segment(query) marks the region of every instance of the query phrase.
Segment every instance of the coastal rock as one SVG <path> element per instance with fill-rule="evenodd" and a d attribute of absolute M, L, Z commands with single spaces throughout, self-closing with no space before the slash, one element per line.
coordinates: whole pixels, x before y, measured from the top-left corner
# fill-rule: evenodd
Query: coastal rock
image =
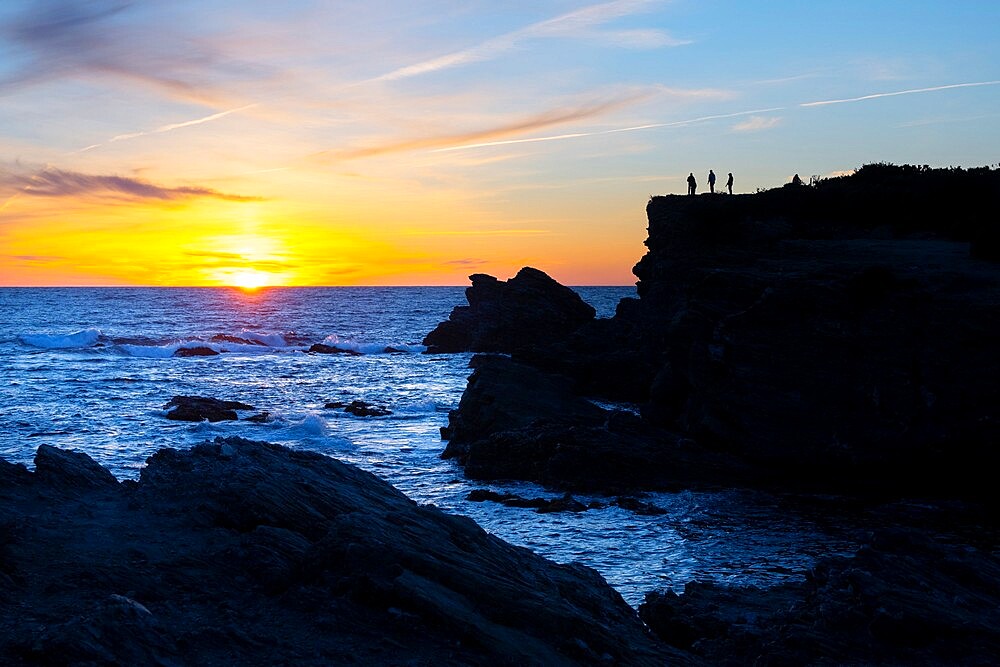
<path fill-rule="evenodd" d="M 561 339 L 595 318 L 595 310 L 583 301 L 575 291 L 560 284 L 543 272 L 527 266 L 506 282 L 485 274 L 470 275 L 471 285 L 465 290 L 469 305 L 455 307 L 448 320 L 438 325 L 423 341 L 428 353 L 476 351 L 481 352 L 509 352 L 523 347 Z"/>
<path fill-rule="evenodd" d="M 179 357 L 193 357 L 216 356 L 220 354 L 218 351 L 206 346 L 195 346 L 191 347 L 184 347 L 177 349 L 172 356 Z"/>
<path fill-rule="evenodd" d="M 359 417 L 380 416 L 392 415 L 392 411 L 385 407 L 376 405 L 360 400 L 353 400 L 344 407 L 344 411 Z"/>
<path fill-rule="evenodd" d="M 60 449 L 47 445 L 40 445 L 34 458 L 35 468 L 35 478 L 44 485 L 64 489 L 98 489 L 118 486 L 117 479 L 108 471 L 84 453 Z"/>
<path fill-rule="evenodd" d="M 239 419 L 236 410 L 255 410 L 253 406 L 237 401 L 225 401 L 209 397 L 189 396 L 174 396 L 163 408 L 171 411 L 166 414 L 167 419 L 182 421 L 200 422 L 206 420 L 213 422 Z"/>
<path fill-rule="evenodd" d="M 324 354 L 342 354 L 350 356 L 362 356 L 362 353 L 354 350 L 341 348 L 336 347 L 320 343 L 316 343 L 309 348 L 308 352 Z"/>
<path fill-rule="evenodd" d="M 552 499 L 536 498 L 530 499 L 512 494 L 502 494 L 485 489 L 475 489 L 467 495 L 466 500 L 473 502 L 483 502 L 487 501 L 499 503 L 509 507 L 530 508 L 535 509 L 537 513 L 575 512 L 581 512 L 596 508 L 586 505 L 574 499 L 569 493 L 560 498 Z"/>
<path fill-rule="evenodd" d="M 36 493 L 43 473 L 29 473 L 31 483 L 4 487 L 0 497 L 3 578 L 9 583 L 0 595 L 0 663 L 75 661 L 85 664 L 414 664 L 639 665 L 694 664 L 692 658 L 655 640 L 624 601 L 596 572 L 580 565 L 558 565 L 486 533 L 470 520 L 414 503 L 377 477 L 320 454 L 229 437 L 183 450 L 162 449 L 149 458 L 138 482 L 81 490 L 79 497 Z M 45 452 L 40 459 L 64 460 L 64 453 Z"/>
<path fill-rule="evenodd" d="M 568 424 L 598 424 L 604 421 L 606 414 L 604 410 L 572 393 L 570 380 L 544 372 L 502 356 L 479 354 L 470 359 L 469 366 L 474 369 L 457 409 L 449 412 L 449 425 L 442 429 L 442 436 L 450 441 L 443 455 L 444 458 L 459 458 L 461 463 L 466 456 L 468 445 L 496 433 L 525 427 L 540 420 L 558 420 Z"/>
<path fill-rule="evenodd" d="M 1000 650 L 1000 564 L 997 555 L 974 547 L 945 544 L 915 532 L 896 530 L 877 533 L 851 557 L 831 557 L 820 562 L 802 583 L 789 583 L 769 589 L 733 588 L 711 583 L 689 583 L 682 594 L 650 593 L 640 608 L 640 616 L 662 639 L 681 649 L 693 651 L 713 664 L 730 665 L 759 664 L 861 664 L 990 665 Z"/>
<path fill-rule="evenodd" d="M 567 490 L 616 494 L 642 489 L 674 489 L 693 485 L 729 483 L 748 477 L 743 465 L 725 454 L 708 451 L 670 432 L 652 427 L 630 413 L 606 411 L 573 393 L 571 381 L 496 355 L 476 355 L 469 364 L 475 369 L 457 409 L 449 413 L 449 426 L 442 429 L 442 437 L 450 440 L 441 457 L 457 459 L 469 479 L 490 480 L 519 479 Z"/>

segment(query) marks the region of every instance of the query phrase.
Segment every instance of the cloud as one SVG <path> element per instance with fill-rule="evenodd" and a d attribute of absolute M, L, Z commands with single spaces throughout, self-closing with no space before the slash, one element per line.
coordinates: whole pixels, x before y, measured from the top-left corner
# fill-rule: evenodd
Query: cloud
<path fill-rule="evenodd" d="M 655 123 L 604 130 L 508 140 L 503 140 L 469 144 L 464 144 L 436 149 L 436 152 L 454 151 L 513 144 L 553 141 L 636 131 L 651 129 L 683 126 L 715 120 L 768 112 L 783 110 L 783 106 L 774 108 L 743 111 L 731 113 L 703 116 L 685 120 L 661 123 Z"/>
<path fill-rule="evenodd" d="M 324 160 L 351 159 L 374 156 L 382 154 L 424 149 L 438 149 L 455 145 L 494 140 L 504 137 L 548 128 L 598 116 L 623 107 L 648 96 L 648 93 L 633 93 L 612 100 L 579 106 L 553 109 L 522 119 L 489 128 L 461 133 L 445 134 L 401 140 L 339 151 L 325 151 L 312 156 Z"/>
<path fill-rule="evenodd" d="M 69 197 L 91 196 L 121 198 L 129 200 L 178 200 L 205 197 L 239 202 L 260 201 L 259 197 L 236 195 L 196 186 L 166 187 L 135 178 L 113 175 L 96 175 L 47 167 L 30 173 L 19 173 L 0 169 L 0 191 L 14 191 L 10 196 Z"/>
<path fill-rule="evenodd" d="M 516 48 L 522 43 L 531 39 L 554 37 L 596 39 L 605 43 L 632 48 L 656 48 L 664 46 L 679 46 L 690 42 L 673 38 L 663 31 L 649 30 L 600 31 L 595 28 L 614 19 L 640 12 L 656 2 L 652 0 L 614 0 L 609 2 L 589 6 L 539 22 L 485 41 L 472 47 L 403 67 L 378 77 L 373 81 L 394 81 L 470 64 L 494 59 Z"/>
<path fill-rule="evenodd" d="M 26 4 L 31 8 L 5 19 L 0 35 L 21 57 L 10 74 L 0 78 L 0 92 L 63 77 L 113 77 L 124 81 L 142 83 L 184 100 L 210 104 L 220 103 L 219 96 L 209 74 L 225 71 L 243 76 L 253 73 L 245 66 L 226 61 L 208 41 L 186 38 L 174 33 L 167 24 L 145 25 L 134 23 L 130 12 L 131 4 L 115 0 L 95 0 L 88 2 L 73 0 L 43 0 Z"/>
<path fill-rule="evenodd" d="M 773 128 L 780 124 L 783 119 L 779 117 L 752 116 L 746 120 L 736 124 L 732 127 L 733 131 L 742 132 L 751 132 L 760 131 Z"/>
<path fill-rule="evenodd" d="M 802 107 L 812 107 L 857 102 L 880 98 L 924 93 L 956 89 L 1000 85 L 1000 80 L 989 81 L 953 84 L 932 87 L 889 92 L 871 94 L 858 97 L 818 101 L 802 103 L 798 106 Z"/>
<path fill-rule="evenodd" d="M 7 257 L 12 260 L 30 263 L 53 263 L 63 261 L 67 257 L 59 256 L 31 255 L 8 255 Z"/>
<path fill-rule="evenodd" d="M 470 268 L 480 266 L 488 263 L 487 260 L 477 259 L 460 259 L 456 260 L 445 261 L 443 265 L 453 266 L 468 267 Z"/>

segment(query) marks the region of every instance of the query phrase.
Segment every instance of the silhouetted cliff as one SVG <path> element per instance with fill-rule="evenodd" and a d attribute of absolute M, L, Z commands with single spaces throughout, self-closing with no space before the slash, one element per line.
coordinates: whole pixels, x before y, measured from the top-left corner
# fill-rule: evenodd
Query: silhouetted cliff
<path fill-rule="evenodd" d="M 642 423 L 627 427 L 644 449 L 651 440 L 677 444 L 678 436 L 692 440 L 696 448 L 684 444 L 684 465 L 675 470 L 658 454 L 637 479 L 608 479 L 608 486 L 678 486 L 678 469 L 694 472 L 690 483 L 739 481 L 818 490 L 878 490 L 992 496 L 989 474 L 999 459 L 995 445 L 1000 439 L 1000 354 L 995 337 L 1000 328 L 1000 264 L 982 259 L 994 255 L 997 224 L 992 211 L 1000 186 L 1000 171 L 868 165 L 852 176 L 738 196 L 718 195 L 653 197 L 648 204 L 648 251 L 633 270 L 638 279 L 638 299 L 623 299 L 613 319 L 583 322 L 574 332 L 546 343 L 512 350 L 515 360 L 568 378 L 577 394 L 642 403 Z M 525 453 L 544 431 L 544 442 L 572 442 L 581 429 L 552 433 L 559 414 L 537 416 L 543 430 L 497 428 L 486 434 L 457 430 L 462 458 L 477 462 L 476 477 L 490 477 L 483 460 L 503 460 L 501 449 Z M 551 455 L 589 487 L 602 470 L 567 463 L 567 450 L 556 447 Z M 536 460 L 524 470 L 548 471 L 536 480 L 572 487 L 576 484 Z M 505 373 L 510 391 L 530 396 L 532 382 L 516 383 L 517 373 Z M 470 395 L 454 418 L 476 408 Z M 691 458 L 695 450 L 732 459 Z M 486 386 L 482 374 L 496 371 L 480 367 L 475 386 Z M 497 477 L 511 474 L 510 462 L 497 468 Z M 710 479 L 697 479 L 697 471 L 711 471 Z"/>

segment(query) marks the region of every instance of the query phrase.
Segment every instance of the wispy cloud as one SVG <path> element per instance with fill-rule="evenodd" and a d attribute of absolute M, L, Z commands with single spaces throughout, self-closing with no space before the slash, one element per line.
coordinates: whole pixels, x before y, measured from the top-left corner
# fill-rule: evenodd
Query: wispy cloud
<path fill-rule="evenodd" d="M 630 132 L 651 129 L 683 126 L 715 120 L 783 110 L 783 106 L 771 108 L 752 110 L 723 114 L 708 115 L 690 119 L 663 123 L 655 123 L 597 131 L 583 132 L 508 140 L 463 144 L 436 149 L 435 152 L 455 151 L 495 146 L 539 142 L 543 142 Z"/>
<path fill-rule="evenodd" d="M 443 262 L 444 265 L 453 266 L 458 266 L 470 268 L 480 266 L 488 263 L 487 260 L 479 259 L 458 259 Z"/>
<path fill-rule="evenodd" d="M 260 68 L 251 68 L 225 58 L 207 41 L 182 36 L 165 25 L 145 25 L 134 22 L 139 19 L 130 12 L 132 3 L 115 0 L 95 0 L 88 2 L 73 0 L 41 0 L 27 4 L 29 9 L 10 17 L 0 29 L 0 37 L 7 41 L 20 56 L 10 73 L 0 77 L 0 92 L 67 76 L 116 80 L 147 85 L 177 98 L 208 104 L 218 104 L 223 97 L 212 79 L 219 74 L 244 77 L 258 75 Z"/>
<path fill-rule="evenodd" d="M 135 178 L 115 175 L 96 175 L 47 167 L 30 173 L 20 173 L 9 170 L 0 170 L 0 192 L 5 191 L 12 198 L 19 196 L 50 197 L 84 197 L 88 196 L 107 197 L 131 200 L 161 200 L 165 201 L 195 198 L 212 198 L 238 202 L 259 201 L 261 198 L 226 193 L 208 188 L 195 186 L 168 187 Z"/>
<path fill-rule="evenodd" d="M 595 39 L 606 43 L 633 48 L 654 48 L 666 46 L 679 46 L 690 42 L 676 39 L 661 30 L 635 30 L 601 31 L 598 27 L 612 20 L 640 12 L 654 4 L 656 0 L 614 0 L 609 2 L 589 6 L 539 22 L 485 41 L 472 47 L 403 67 L 378 77 L 374 81 L 392 81 L 421 75 L 474 63 L 495 59 L 511 51 L 530 39 L 553 37 L 571 37 Z"/>
<path fill-rule="evenodd" d="M 200 118 L 182 122 L 164 125 L 153 130 L 122 134 L 114 136 L 105 143 L 112 143 L 154 134 L 160 134 L 170 132 L 179 129 L 202 124 L 218 120 L 232 114 L 238 113 L 256 106 L 256 104 L 249 104 L 237 108 L 231 109 Z M 98 148 L 105 144 L 99 143 L 90 145 L 76 152 L 86 152 Z"/>
<path fill-rule="evenodd" d="M 325 151 L 312 156 L 321 160 L 342 160 L 374 156 L 382 154 L 424 149 L 439 149 L 457 144 L 466 144 L 540 130 L 596 117 L 621 108 L 649 96 L 648 92 L 630 93 L 615 99 L 583 105 L 553 109 L 505 124 L 468 132 L 444 134 L 393 141 L 362 147 L 337 151 Z"/>
<path fill-rule="evenodd" d="M 799 104 L 802 107 L 811 107 L 858 102 L 881 98 L 897 96 L 927 93 L 948 90 L 977 87 L 1000 85 L 1000 80 L 989 81 L 953 84 L 939 86 L 898 91 L 877 93 L 857 97 L 808 102 Z"/>
<path fill-rule="evenodd" d="M 780 117 L 751 116 L 749 119 L 736 124 L 732 127 L 733 131 L 740 132 L 753 132 L 765 130 L 773 128 L 779 125 L 784 120 Z"/>

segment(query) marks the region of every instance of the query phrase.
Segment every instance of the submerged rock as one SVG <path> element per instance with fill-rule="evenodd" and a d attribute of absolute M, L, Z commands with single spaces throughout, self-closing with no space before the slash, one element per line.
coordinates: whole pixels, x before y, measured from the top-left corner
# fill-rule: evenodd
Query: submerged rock
<path fill-rule="evenodd" d="M 170 410 L 165 417 L 172 420 L 198 422 L 206 420 L 213 422 L 239 419 L 236 410 L 255 410 L 253 406 L 237 401 L 225 401 L 209 397 L 189 396 L 174 396 L 163 408 Z"/>
<path fill-rule="evenodd" d="M 362 353 L 354 350 L 336 347 L 320 343 L 316 343 L 309 348 L 308 352 L 324 354 L 342 354 L 350 356 L 362 356 Z"/>
<path fill-rule="evenodd" d="M 455 307 L 447 320 L 427 335 L 423 341 L 428 353 L 475 351 L 482 352 L 509 352 L 523 347 L 562 339 L 595 317 L 595 309 L 584 302 L 576 292 L 560 284 L 543 272 L 527 266 L 506 282 L 485 274 L 470 275 L 471 286 L 465 290 L 469 305 Z"/>
<path fill-rule="evenodd" d="M 0 663 L 77 661 L 81 664 L 410 664 L 641 665 L 690 664 L 692 658 L 655 640 L 624 601 L 596 572 L 580 565 L 558 565 L 486 533 L 470 520 L 414 503 L 376 476 L 319 454 L 228 437 L 181 451 L 164 448 L 149 458 L 138 482 L 92 487 L 80 484 L 74 475 L 14 472 L 17 484 L 0 484 L 0 534 L 4 537 L 0 559 Z M 41 460 L 73 461 L 72 470 L 98 468 L 64 452 L 45 452 Z M 48 492 L 73 487 L 78 496 Z"/>

